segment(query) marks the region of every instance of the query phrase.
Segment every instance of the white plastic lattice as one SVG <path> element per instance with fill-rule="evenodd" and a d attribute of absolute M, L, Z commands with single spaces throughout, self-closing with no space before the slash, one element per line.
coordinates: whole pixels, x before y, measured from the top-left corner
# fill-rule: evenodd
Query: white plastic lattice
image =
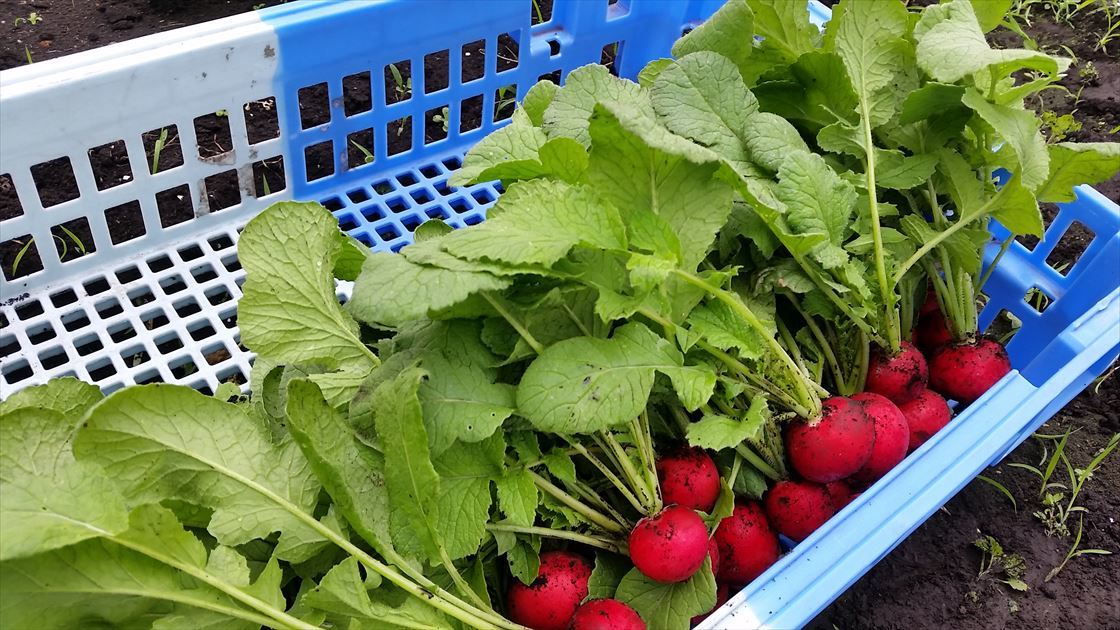
<path fill-rule="evenodd" d="M 264 206 L 286 197 L 290 176 L 280 154 L 284 122 L 277 119 L 273 80 L 277 65 L 277 43 L 273 30 L 249 14 L 8 71 L 0 75 L 0 190 L 0 272 L 0 394 L 68 373 L 110 389 L 132 382 L 172 379 L 211 389 L 223 380 L 245 381 L 249 356 L 239 349 L 234 322 L 241 273 L 234 249 L 237 228 Z M 164 129 L 166 142 L 153 168 L 155 145 Z M 272 183 L 265 195 L 260 174 L 269 168 Z"/>

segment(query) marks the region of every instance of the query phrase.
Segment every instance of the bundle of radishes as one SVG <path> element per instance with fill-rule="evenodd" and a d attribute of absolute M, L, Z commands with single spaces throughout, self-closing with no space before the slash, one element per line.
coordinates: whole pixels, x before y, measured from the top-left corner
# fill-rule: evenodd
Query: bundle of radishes
<path fill-rule="evenodd" d="M 453 627 L 554 630 L 685 629 L 778 561 L 785 543 L 802 541 L 950 421 L 949 399 L 967 407 L 1011 369 L 1005 352 L 976 329 L 987 221 L 994 216 L 1012 233 L 1042 233 L 1038 202 L 1068 200 L 1073 183 L 1106 178 L 1120 168 L 1118 145 L 1045 144 L 1023 99 L 1057 80 L 1068 62 L 1035 51 L 989 49 L 983 32 L 999 22 L 991 7 L 955 0 L 914 12 L 891 0 L 841 1 L 823 34 L 809 22 L 804 4 L 785 0 L 732 0 L 631 82 L 591 65 L 531 88 L 509 123 L 474 146 L 450 185 L 500 180 L 506 189 L 483 223 L 458 230 L 438 220 L 423 223 L 400 254 L 374 253 L 339 231 L 336 219 L 316 203 L 278 203 L 250 222 L 239 239 L 239 257 L 247 275 L 237 317 L 243 344 L 257 354 L 248 398 L 160 384 L 121 389 L 107 397 L 70 379 L 26 390 L 1 403 L 0 477 L 4 480 L 0 573 L 5 620 L 13 627 L 142 626 L 164 616 L 175 625 L 282 628 Z M 354 282 L 345 307 L 336 298 L 336 280 Z"/>

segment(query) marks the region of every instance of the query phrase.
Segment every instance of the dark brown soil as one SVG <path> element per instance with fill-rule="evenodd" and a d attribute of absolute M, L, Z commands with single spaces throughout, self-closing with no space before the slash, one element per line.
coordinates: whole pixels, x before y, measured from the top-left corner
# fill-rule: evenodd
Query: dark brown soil
<path fill-rule="evenodd" d="M 1037 517 L 1039 483 L 1029 472 L 1006 465 L 1011 462 L 1037 464 L 1043 452 L 1039 440 L 1029 440 L 986 474 L 1006 486 L 1019 503 L 1017 512 L 994 488 L 979 480 L 968 486 L 815 620 L 812 629 L 1013 628 L 1120 628 L 1120 561 L 1114 556 L 1083 556 L 1072 561 L 1049 583 L 1042 578 L 1063 559 L 1072 540 L 1047 536 Z M 271 0 L 0 0 L 0 70 L 27 64 L 27 54 L 37 61 L 283 2 Z M 1110 131 L 1120 123 L 1120 70 L 1117 58 L 1092 49 L 1101 24 L 1097 17 L 1080 18 L 1076 28 L 1046 22 L 1039 11 L 1028 32 L 1047 50 L 1058 52 L 1064 44 L 1080 59 L 1062 84 L 1079 99 L 1051 90 L 1036 104 L 1060 115 L 1073 112 L 1083 127 L 1067 135 L 1073 141 L 1117 141 Z M 1045 426 L 1042 433 L 1055 434 L 1076 428 L 1066 449 L 1075 465 L 1084 465 L 1120 427 L 1120 373 L 1104 381 L 1097 394 L 1091 386 Z M 1087 508 L 1081 547 L 1120 551 L 1120 456 L 1113 455 L 1088 482 L 1078 502 Z M 485 52 L 479 44 L 425 58 L 425 86 L 411 86 L 409 63 L 399 63 L 400 82 L 387 71 L 383 77 L 390 102 L 410 98 L 412 88 L 433 90 L 448 83 L 447 54 L 462 54 L 464 82 L 481 75 Z M 980 554 L 971 543 L 982 534 L 995 536 L 1007 551 L 1024 556 L 1030 590 L 1021 594 L 988 577 L 978 578 Z M 133 176 L 121 151 L 109 144 L 90 153 L 99 186 L 108 188 Z M 50 164 L 36 174 L 46 204 L 61 203 L 77 194 L 67 165 Z M 229 129 L 220 115 L 202 118 L 197 128 L 203 152 L 214 156 L 228 146 Z M 185 191 L 171 191 L 158 201 L 165 226 L 188 219 L 194 211 Z M 462 103 L 460 131 L 479 128 L 483 116 L 508 117 L 513 108 L 497 105 L 494 112 L 484 112 L 481 97 Z M 357 75 L 345 85 L 347 113 L 370 109 L 369 76 Z M 312 87 L 300 102 L 305 126 L 326 116 L 325 88 Z M 249 127 L 250 136 L 275 137 L 275 109 L 260 103 Z M 110 215 L 112 231 L 127 239 L 138 221 L 139 209 L 121 206 Z M 253 170 L 258 187 L 282 188 L 282 164 L 264 162 Z M 1084 248 L 1088 235 L 1064 239 L 1049 260 L 1053 264 L 1072 261 Z M 0 173 L 0 219 L 21 213 L 7 177 Z M 390 153 L 404 151 L 411 143 L 412 119 L 403 119 L 390 137 Z M 428 143 L 445 135 L 441 111 L 425 112 L 423 133 Z M 499 40 L 498 69 L 510 68 L 518 58 L 517 43 L 507 37 Z M 6 233 L 0 246 L 0 265 L 7 273 L 22 242 Z M 373 140 L 356 133 L 348 144 L 349 164 L 360 164 Z M 171 128 L 160 159 L 161 169 L 184 161 Z M 212 208 L 219 208 L 237 193 L 235 184 L 228 190 L 218 182 L 208 188 Z M 67 246 L 67 260 L 82 254 L 65 232 L 57 231 L 56 247 Z M 1120 200 L 1119 178 L 1096 186 L 1110 199 Z M 80 220 L 66 226 L 81 240 L 90 244 L 88 228 Z M 324 176 L 332 166 L 329 154 L 310 154 Z M 31 254 L 21 262 L 20 276 L 41 267 Z M 149 164 L 160 129 L 145 135 Z M 14 23 L 34 11 L 43 18 L 38 24 Z M 551 0 L 540 2 L 544 21 L 551 17 Z M 995 33 L 994 40 L 1012 46 L 1008 35 Z M 607 49 L 602 62 L 613 61 Z"/>

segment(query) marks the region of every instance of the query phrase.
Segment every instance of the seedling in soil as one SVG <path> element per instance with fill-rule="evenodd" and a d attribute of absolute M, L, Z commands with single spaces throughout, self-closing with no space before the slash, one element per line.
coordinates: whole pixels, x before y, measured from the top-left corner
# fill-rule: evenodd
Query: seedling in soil
<path fill-rule="evenodd" d="M 1101 386 L 1120 369 L 1120 363 L 1113 365 L 1109 370 L 1096 379 L 1093 383 L 1093 391 L 1095 395 L 1099 395 Z"/>
<path fill-rule="evenodd" d="M 390 64 L 388 67 L 393 79 L 393 83 L 392 88 L 400 100 L 405 100 L 409 98 L 412 88 L 411 76 L 407 79 L 403 78 L 402 74 L 395 64 Z"/>
<path fill-rule="evenodd" d="M 1069 561 L 1084 555 L 1112 555 L 1111 551 L 1100 549 L 1078 549 L 1082 537 L 1083 529 L 1083 515 L 1079 515 L 1079 523 L 1077 532 L 1073 543 L 1062 562 L 1048 573 L 1044 580 L 1048 582 L 1059 574 Z"/>
<path fill-rule="evenodd" d="M 1072 114 L 1068 114 L 1058 115 L 1052 111 L 1046 110 L 1041 115 L 1043 127 L 1049 142 L 1054 143 L 1063 141 L 1070 135 L 1079 132 L 1082 128 L 1082 124 L 1075 119 Z"/>
<path fill-rule="evenodd" d="M 26 45 L 24 46 L 27 63 L 29 65 L 33 63 L 33 58 L 30 50 Z"/>
<path fill-rule="evenodd" d="M 363 155 L 364 164 L 368 164 L 374 162 L 374 156 L 370 150 L 361 144 L 354 140 L 350 140 L 351 144 Z M 398 128 L 398 137 L 400 133 L 400 128 Z"/>
<path fill-rule="evenodd" d="M 35 239 L 32 237 L 25 243 L 17 253 L 12 263 L 12 273 L 13 277 L 17 273 L 19 265 L 33 244 Z M 87 251 L 83 241 L 73 232 L 64 226 L 59 227 L 81 253 L 81 255 L 85 255 Z M 57 235 L 53 235 L 54 239 L 61 245 L 62 250 L 59 256 L 60 260 L 65 259 L 69 249 L 67 240 Z"/>
<path fill-rule="evenodd" d="M 500 119 L 502 113 L 505 109 L 514 105 L 515 101 L 515 96 L 513 86 L 504 86 L 497 89 L 497 97 L 495 112 L 495 117 Z M 446 131 L 446 122 L 444 130 Z"/>
<path fill-rule="evenodd" d="M 1102 13 L 1106 23 L 1105 30 L 1098 38 L 1095 49 L 1107 52 L 1107 45 L 1120 36 L 1120 4 L 1113 1 L 1104 0 L 1100 5 L 1098 12 Z"/>
<path fill-rule="evenodd" d="M 1080 68 L 1079 74 L 1082 81 L 1091 84 L 1097 82 L 1099 79 L 1099 72 L 1095 65 L 1092 61 L 1086 61 L 1084 65 Z"/>
<path fill-rule="evenodd" d="M 440 113 L 432 115 L 432 122 L 441 123 L 444 134 L 448 133 L 448 125 L 449 107 L 446 106 L 440 109 Z"/>
<path fill-rule="evenodd" d="M 1008 489 L 1002 484 L 995 480 L 983 475 L 978 475 L 977 479 L 986 483 L 994 488 L 1007 498 L 1013 506 L 1013 510 L 1017 513 L 1017 503 L 1014 497 Z"/>
<path fill-rule="evenodd" d="M 1035 439 L 1057 441 L 1053 454 L 1047 457 L 1046 448 L 1040 466 L 1045 462 L 1045 469 L 1020 463 L 1009 464 L 1031 472 L 1041 479 L 1040 496 L 1043 509 L 1033 513 L 1045 525 L 1047 536 L 1069 536 L 1071 532 L 1067 523 L 1072 514 L 1087 512 L 1086 508 L 1077 504 L 1077 499 L 1085 483 L 1092 478 L 1093 473 L 1116 448 L 1120 440 L 1120 433 L 1114 434 L 1107 445 L 1097 453 L 1084 469 L 1075 468 L 1065 453 L 1065 447 L 1072 430 L 1060 435 L 1047 435 L 1035 434 Z M 1065 467 L 1069 484 L 1050 481 L 1060 462 Z"/>
<path fill-rule="evenodd" d="M 43 21 L 42 16 L 36 12 L 30 12 L 26 18 L 22 17 L 16 18 L 13 22 L 13 26 L 17 27 L 25 23 L 33 26 Z"/>
<path fill-rule="evenodd" d="M 978 575 L 980 579 L 989 578 L 1001 582 L 1018 591 L 1025 591 L 1029 589 L 1029 585 L 1022 579 L 1026 571 L 1025 562 L 1019 554 L 1005 552 L 1000 543 L 992 536 L 986 535 L 972 542 L 974 546 L 981 550 L 982 556 Z"/>
<path fill-rule="evenodd" d="M 151 170 L 152 174 L 157 174 L 159 167 L 160 156 L 164 148 L 168 143 L 168 132 L 167 128 L 162 128 L 159 136 L 154 143 L 153 150 Z"/>

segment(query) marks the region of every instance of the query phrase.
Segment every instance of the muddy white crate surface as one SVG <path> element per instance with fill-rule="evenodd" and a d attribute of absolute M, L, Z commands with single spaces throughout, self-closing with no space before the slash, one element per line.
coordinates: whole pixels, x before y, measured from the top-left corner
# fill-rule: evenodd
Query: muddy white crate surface
<path fill-rule="evenodd" d="M 632 79 L 648 60 L 668 55 L 673 40 L 719 8 L 716 0 L 556 0 L 550 18 L 531 27 L 531 0 L 388 2 L 302 2 L 175 31 L 0 73 L 0 254 L 3 258 L 0 311 L 0 397 L 56 376 L 72 375 L 110 391 L 134 383 L 168 380 L 212 392 L 222 382 L 246 383 L 252 357 L 239 344 L 236 307 L 244 274 L 235 253 L 239 230 L 256 213 L 279 199 L 318 200 L 335 212 L 342 228 L 374 250 L 399 250 L 421 222 L 437 217 L 456 227 L 478 223 L 502 190 L 497 182 L 455 189 L 445 183 L 469 147 L 508 119 L 517 100 L 540 78 L 562 82 L 569 71 L 587 63 L 607 62 L 618 75 Z M 1016 370 L 902 464 L 713 615 L 707 627 L 796 627 L 808 621 L 989 463 L 1013 448 L 1102 371 L 1120 349 L 1120 209 L 1088 187 L 1079 187 L 1077 201 L 1065 205 L 1033 252 L 1015 244 L 992 276 L 981 328 L 1006 309 L 1024 322 L 1008 348 Z M 1079 260 L 1062 274 L 1048 266 L 1045 259 L 1075 220 L 1096 235 Z M 1053 300 L 1045 313 L 1036 312 L 1023 297 L 1036 288 Z M 822 5 L 810 4 L 811 16 L 818 24 L 829 17 Z"/>

